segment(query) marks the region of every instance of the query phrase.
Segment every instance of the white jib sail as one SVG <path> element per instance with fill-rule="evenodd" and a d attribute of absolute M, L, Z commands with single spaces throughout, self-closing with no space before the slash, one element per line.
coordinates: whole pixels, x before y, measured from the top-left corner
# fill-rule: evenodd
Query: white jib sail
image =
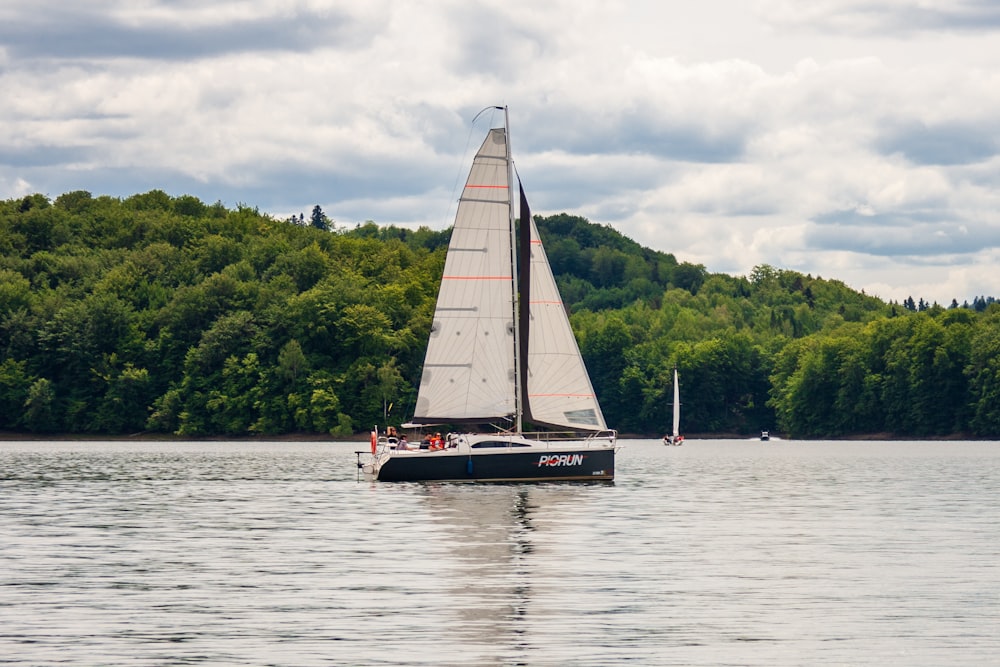
<path fill-rule="evenodd" d="M 533 422 L 577 430 L 606 430 L 606 424 L 587 372 L 533 218 L 530 225 L 531 243 L 528 366 L 526 383 L 528 404 Z"/>

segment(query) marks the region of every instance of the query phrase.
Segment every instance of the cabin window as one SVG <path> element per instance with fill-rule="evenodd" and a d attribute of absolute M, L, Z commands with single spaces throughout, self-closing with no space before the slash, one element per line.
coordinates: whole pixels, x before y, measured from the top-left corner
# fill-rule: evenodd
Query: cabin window
<path fill-rule="evenodd" d="M 529 444 L 516 442 L 517 443 L 512 443 L 504 441 L 484 441 L 471 446 L 471 448 L 497 448 L 520 447 L 530 447 Z"/>

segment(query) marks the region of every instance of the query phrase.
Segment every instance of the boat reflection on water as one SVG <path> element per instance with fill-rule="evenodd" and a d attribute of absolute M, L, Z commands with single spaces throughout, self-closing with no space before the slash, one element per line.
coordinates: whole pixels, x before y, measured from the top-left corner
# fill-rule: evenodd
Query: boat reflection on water
<path fill-rule="evenodd" d="M 566 484 L 517 484 L 479 485 L 426 485 L 420 492 L 427 504 L 429 518 L 437 523 L 451 542 L 449 550 L 454 570 L 447 579 L 455 633 L 468 647 L 482 646 L 496 659 L 506 660 L 522 651 L 536 585 L 544 585 L 551 566 L 551 558 L 544 554 L 557 539 L 562 527 L 579 508 L 579 496 L 593 489 L 593 485 Z"/>

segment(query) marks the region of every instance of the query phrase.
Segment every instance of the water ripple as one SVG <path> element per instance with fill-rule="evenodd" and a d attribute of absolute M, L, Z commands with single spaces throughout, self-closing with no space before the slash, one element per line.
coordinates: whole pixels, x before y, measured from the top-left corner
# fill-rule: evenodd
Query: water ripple
<path fill-rule="evenodd" d="M 664 447 L 656 441 L 628 441 L 620 454 L 616 483 L 512 485 L 374 484 L 357 480 L 352 445 L 315 443 L 0 442 L 0 665 L 142 665 L 911 665 L 1000 664 L 1000 623 L 1000 447 L 995 443 L 831 443 L 687 441 L 683 447 Z"/>

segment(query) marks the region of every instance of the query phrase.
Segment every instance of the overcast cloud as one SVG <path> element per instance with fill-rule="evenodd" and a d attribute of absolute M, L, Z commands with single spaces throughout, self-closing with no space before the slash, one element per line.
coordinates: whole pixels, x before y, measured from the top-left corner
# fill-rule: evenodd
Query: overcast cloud
<path fill-rule="evenodd" d="M 457 189 L 489 122 L 470 123 L 485 105 L 509 104 L 515 157 L 535 214 L 567 212 L 613 227 L 641 243 L 717 272 L 745 274 L 761 262 L 835 279 L 889 300 L 921 297 L 944 304 L 1000 292 L 1000 0 L 702 0 L 698 3 L 591 0 L 244 0 L 6 0 L 0 8 L 0 199 L 38 192 L 54 197 L 73 190 L 123 197 L 157 188 L 231 206 L 242 202 L 283 218 L 319 206 L 341 226 L 364 222 L 449 227 Z"/>

